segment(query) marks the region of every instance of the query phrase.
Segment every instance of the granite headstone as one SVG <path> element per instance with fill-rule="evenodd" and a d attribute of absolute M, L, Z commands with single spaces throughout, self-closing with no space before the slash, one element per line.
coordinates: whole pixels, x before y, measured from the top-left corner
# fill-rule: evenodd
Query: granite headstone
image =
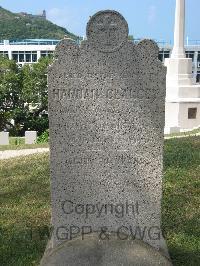
<path fill-rule="evenodd" d="M 83 41 L 79 47 L 74 41 L 67 39 L 62 40 L 56 47 L 55 60 L 49 68 L 48 79 L 50 138 L 51 184 L 52 208 L 52 222 L 53 228 L 52 247 L 56 248 L 62 243 L 94 232 L 101 238 L 109 239 L 110 234 L 115 234 L 118 240 L 139 239 L 159 250 L 163 249 L 167 253 L 162 237 L 161 228 L 161 211 L 164 123 L 165 95 L 165 83 L 166 69 L 158 59 L 159 48 L 152 40 L 144 40 L 136 44 L 128 40 L 128 25 L 122 15 L 114 11 L 107 10 L 96 13 L 89 21 L 87 27 L 87 40 Z"/>
<path fill-rule="evenodd" d="M 37 140 L 37 131 L 25 131 L 25 144 L 35 144 Z"/>
<path fill-rule="evenodd" d="M 0 132 L 0 145 L 9 145 L 9 132 L 2 132 L 4 131 Z"/>

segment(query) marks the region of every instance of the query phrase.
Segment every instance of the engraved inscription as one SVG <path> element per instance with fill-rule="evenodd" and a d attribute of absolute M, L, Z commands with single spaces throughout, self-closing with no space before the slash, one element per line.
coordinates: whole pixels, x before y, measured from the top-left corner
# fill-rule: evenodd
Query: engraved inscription
<path fill-rule="evenodd" d="M 136 164 L 140 162 L 141 163 L 139 159 L 135 157 L 130 154 L 124 153 L 118 154 L 112 156 L 114 157 L 110 157 L 103 155 L 93 156 L 95 155 L 85 156 L 81 156 L 71 157 L 67 159 L 66 160 L 66 164 L 69 165 L 89 165 L 94 164 L 96 163 L 105 165 L 110 164 L 121 164 L 126 166 L 128 168 L 131 163 L 132 167 L 136 166 Z"/>
<path fill-rule="evenodd" d="M 64 99 L 67 100 L 83 100 L 90 99 L 95 100 L 100 98 L 113 99 L 127 99 L 134 98 L 134 90 L 130 88 L 125 89 L 119 88 L 107 88 L 103 89 L 99 88 L 92 89 L 84 88 L 64 88 L 60 89 L 56 88 L 57 89 L 53 89 L 53 93 L 54 99 L 59 101 Z"/>

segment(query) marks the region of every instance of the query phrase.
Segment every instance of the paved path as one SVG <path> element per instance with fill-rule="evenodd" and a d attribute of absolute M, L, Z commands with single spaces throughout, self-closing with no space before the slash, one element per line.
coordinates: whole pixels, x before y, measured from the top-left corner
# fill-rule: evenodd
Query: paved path
<path fill-rule="evenodd" d="M 0 160 L 16 157 L 22 156 L 26 156 L 32 154 L 47 152 L 49 151 L 49 148 L 37 148 L 35 149 L 30 149 L 14 150 L 10 150 L 0 151 Z"/>
<path fill-rule="evenodd" d="M 0 160 L 16 157 L 22 156 L 26 156 L 32 154 L 47 152 L 49 151 L 49 148 L 37 148 L 35 149 L 30 149 L 14 150 L 10 150 L 0 151 Z M 200 136 L 200 133 L 196 133 L 196 134 L 185 135 L 175 136 L 165 136 L 165 139 L 178 138 L 182 138 L 190 136 Z"/>

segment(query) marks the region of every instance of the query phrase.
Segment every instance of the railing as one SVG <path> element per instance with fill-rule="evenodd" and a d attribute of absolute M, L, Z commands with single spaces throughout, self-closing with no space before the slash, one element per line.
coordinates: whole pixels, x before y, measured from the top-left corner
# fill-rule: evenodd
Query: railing
<path fill-rule="evenodd" d="M 185 45 L 188 46 L 200 46 L 200 40 L 187 40 Z"/>
<path fill-rule="evenodd" d="M 2 41 L 1 39 L 0 44 L 1 45 L 56 45 L 58 44 L 60 40 L 36 40 L 38 39 L 34 40 L 30 39 L 31 40 L 16 40 Z"/>
<path fill-rule="evenodd" d="M 155 40 L 154 38 L 154 40 L 158 45 L 161 48 L 172 48 L 173 46 L 173 42 L 171 41 L 167 42 L 163 40 Z M 190 46 L 200 46 L 200 40 L 186 40 L 185 43 L 185 47 Z M 134 41 L 133 39 L 134 43 L 137 43 L 143 39 L 134 39 Z"/>
<path fill-rule="evenodd" d="M 15 40 L 0 40 L 0 45 L 56 45 L 58 44 L 60 40 L 41 39 L 25 39 L 23 40 L 17 39 Z M 172 48 L 173 44 L 172 41 L 167 42 L 163 40 L 154 40 L 158 45 L 161 48 L 165 48 L 169 49 Z M 185 46 L 200 46 L 200 40 L 186 40 L 185 42 Z M 136 43 L 137 43 L 143 39 L 134 39 L 133 42 Z M 77 43 L 80 43 L 81 41 L 82 40 L 77 40 Z"/>
<path fill-rule="evenodd" d="M 12 45 L 57 45 L 59 41 L 60 40 L 44 41 L 39 41 L 29 40 L 31 41 L 27 40 L 27 41 L 25 40 L 23 41 L 10 41 L 9 44 Z"/>

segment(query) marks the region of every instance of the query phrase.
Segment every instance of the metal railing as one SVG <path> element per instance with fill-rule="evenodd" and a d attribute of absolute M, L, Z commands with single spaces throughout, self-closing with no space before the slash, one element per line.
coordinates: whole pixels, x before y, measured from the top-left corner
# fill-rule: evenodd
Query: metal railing
<path fill-rule="evenodd" d="M 46 39 L 21 39 L 23 40 L 18 39 L 15 39 L 11 40 L 0 40 L 0 45 L 56 45 L 58 44 L 60 40 Z M 165 49 L 171 49 L 173 45 L 172 41 L 167 41 L 169 42 L 162 40 L 158 40 L 154 39 L 154 40 L 158 45 L 160 48 Z M 200 40 L 189 40 L 187 39 L 185 43 L 185 47 L 195 46 L 199 46 L 200 48 Z M 143 39 L 141 38 L 139 39 L 134 39 L 133 42 L 136 43 L 137 43 Z M 80 43 L 81 41 L 82 40 L 77 40 L 77 43 Z"/>
<path fill-rule="evenodd" d="M 35 39 L 27 39 L 23 40 L 0 40 L 0 45 L 56 45 L 58 44 L 60 40 L 47 40 L 49 39 L 45 40 L 41 39 L 42 40 L 37 39 L 33 40 Z"/>

